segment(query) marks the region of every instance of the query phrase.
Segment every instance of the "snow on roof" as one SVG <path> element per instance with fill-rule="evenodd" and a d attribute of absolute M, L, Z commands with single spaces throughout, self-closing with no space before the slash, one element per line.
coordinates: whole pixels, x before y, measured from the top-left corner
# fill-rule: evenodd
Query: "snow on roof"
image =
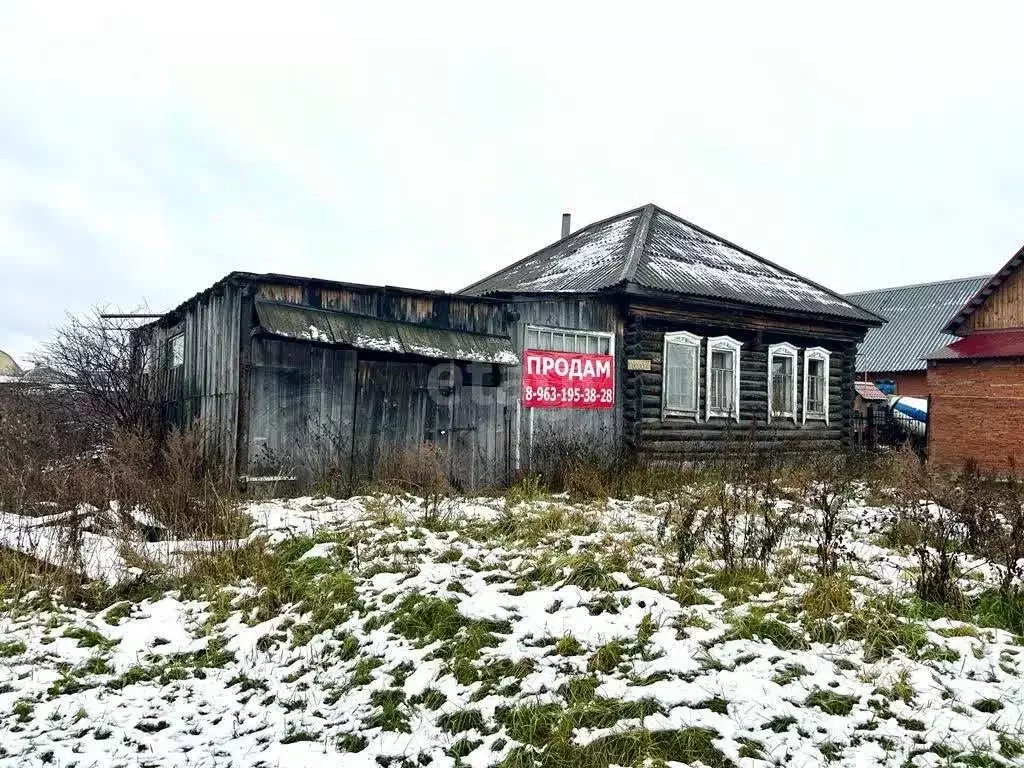
<path fill-rule="evenodd" d="M 500 293 L 595 292 L 630 284 L 667 293 L 713 298 L 793 312 L 825 314 L 878 325 L 881 319 L 832 292 L 651 204 L 588 226 L 465 289 L 463 293 L 482 295 Z"/>

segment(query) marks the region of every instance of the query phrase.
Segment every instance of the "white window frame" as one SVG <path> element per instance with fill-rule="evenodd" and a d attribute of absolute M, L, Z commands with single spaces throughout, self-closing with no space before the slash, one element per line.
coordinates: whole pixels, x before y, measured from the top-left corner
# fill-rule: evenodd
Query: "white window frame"
<path fill-rule="evenodd" d="M 168 358 L 170 370 L 174 370 L 184 365 L 185 353 L 185 335 L 183 331 L 168 337 Z M 176 353 L 176 345 L 180 340 L 180 359 Z"/>
<path fill-rule="evenodd" d="M 830 366 L 830 351 L 822 347 L 813 347 L 804 350 L 803 384 L 803 424 L 808 420 L 822 420 L 829 426 L 830 399 L 829 394 Z M 809 387 L 809 364 L 811 360 L 818 360 L 823 362 L 824 389 L 823 394 L 823 402 L 824 406 L 822 414 L 814 414 L 809 416 L 807 410 Z"/>
<path fill-rule="evenodd" d="M 537 325 L 526 325 L 523 342 L 525 349 L 538 349 L 544 351 L 560 351 L 541 346 L 532 347 L 528 344 L 530 332 L 538 332 L 538 346 L 541 342 L 541 335 L 545 333 L 563 337 L 563 346 L 565 337 L 574 337 L 576 349 L 567 351 L 581 353 L 602 354 L 600 341 L 608 341 L 608 356 L 615 357 L 615 334 L 610 332 L 579 329 L 561 328 Z M 579 342 L 581 338 L 598 340 L 593 353 L 589 349 L 589 344 L 584 344 L 585 349 L 579 349 Z"/>
<path fill-rule="evenodd" d="M 676 416 L 691 417 L 700 422 L 700 405 L 699 401 L 700 371 L 701 367 L 699 362 L 700 348 L 703 337 L 694 334 L 686 331 L 665 332 L 663 342 L 662 371 L 662 408 L 663 418 L 667 416 Z M 694 349 L 693 357 L 694 361 L 693 388 L 692 399 L 694 406 L 692 410 L 670 407 L 668 400 L 668 351 L 670 345 L 686 347 Z"/>
<path fill-rule="evenodd" d="M 796 379 L 798 367 L 799 356 L 797 347 L 787 342 L 773 344 L 768 347 L 767 382 L 768 407 L 767 418 L 768 424 L 775 418 L 789 418 L 796 424 L 797 418 L 797 384 Z M 778 414 L 775 413 L 775 404 L 772 400 L 773 384 L 773 362 L 776 357 L 786 357 L 792 359 L 793 385 L 788 411 L 780 409 Z"/>
<path fill-rule="evenodd" d="M 712 337 L 707 340 L 705 381 L 706 407 L 707 418 L 718 417 L 727 418 L 731 417 L 738 423 L 740 419 L 739 407 L 740 393 L 740 356 L 742 343 L 729 336 Z M 712 362 L 713 352 L 724 352 L 733 353 L 733 403 L 730 411 L 713 410 L 711 400 Z"/>

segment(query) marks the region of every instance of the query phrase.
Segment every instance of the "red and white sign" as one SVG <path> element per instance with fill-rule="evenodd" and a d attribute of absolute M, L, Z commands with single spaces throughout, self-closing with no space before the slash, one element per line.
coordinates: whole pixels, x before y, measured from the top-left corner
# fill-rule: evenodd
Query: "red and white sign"
<path fill-rule="evenodd" d="M 529 349 L 523 351 L 523 388 L 522 401 L 525 407 L 536 408 L 613 409 L 615 399 L 614 376 L 614 357 L 609 355 L 549 351 Z"/>

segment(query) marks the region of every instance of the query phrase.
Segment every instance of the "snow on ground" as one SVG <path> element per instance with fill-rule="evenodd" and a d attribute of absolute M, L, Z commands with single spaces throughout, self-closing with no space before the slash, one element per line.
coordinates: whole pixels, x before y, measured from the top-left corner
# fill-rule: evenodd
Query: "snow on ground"
<path fill-rule="evenodd" d="M 62 606 L 33 594 L 0 613 L 0 766 L 343 766 L 355 768 L 584 766 L 641 765 L 648 757 L 672 766 L 910 766 L 1023 764 L 1024 682 L 1020 676 L 1021 646 L 1011 633 L 944 618 L 899 617 L 894 606 L 909 606 L 910 559 L 876 542 L 886 511 L 858 505 L 848 512 L 856 524 L 848 544 L 855 605 L 828 621 L 809 622 L 801 600 L 811 579 L 810 527 L 786 543 L 774 574 L 731 577 L 716 563 L 700 559 L 679 579 L 668 547 L 657 541 L 660 511 L 646 499 L 579 505 L 560 499 L 527 503 L 505 512 L 503 500 L 453 501 L 432 510 L 411 499 L 368 497 L 342 501 L 310 498 L 252 504 L 253 533 L 228 547 L 199 543 L 157 546 L 135 541 L 136 550 L 158 567 L 169 550 L 212 551 L 215 558 L 188 571 L 174 559 L 178 590 L 144 589 L 148 573 L 133 573 L 132 587 L 92 608 Z M 39 522 L 7 518 L 0 529 L 0 542 L 46 558 L 44 549 L 23 547 L 25 526 L 39 538 Z M 128 567 L 116 545 L 97 543 L 116 576 L 89 568 L 89 575 L 116 583 Z M 895 630 L 900 644 L 883 642 Z"/>

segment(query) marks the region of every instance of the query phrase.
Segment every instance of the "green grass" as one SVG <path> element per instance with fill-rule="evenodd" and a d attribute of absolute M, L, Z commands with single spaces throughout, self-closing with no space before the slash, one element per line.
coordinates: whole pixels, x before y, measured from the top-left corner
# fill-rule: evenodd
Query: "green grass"
<path fill-rule="evenodd" d="M 62 635 L 63 637 L 77 640 L 78 647 L 109 649 L 113 647 L 117 644 L 115 640 L 110 640 L 94 629 L 86 627 L 67 627 Z"/>
<path fill-rule="evenodd" d="M 848 715 L 859 701 L 856 697 L 838 694 L 829 690 L 818 689 L 812 692 L 805 701 L 805 705 L 817 707 L 829 715 Z"/>
<path fill-rule="evenodd" d="M 583 645 L 575 638 L 571 635 L 565 635 L 557 640 L 555 644 L 555 653 L 560 656 L 574 656 L 582 654 L 585 650 Z"/>
<path fill-rule="evenodd" d="M 12 707 L 12 713 L 17 719 L 18 723 L 25 723 L 31 720 L 33 716 L 34 706 L 32 703 L 26 700 L 17 700 Z"/>
<path fill-rule="evenodd" d="M 808 675 L 809 671 L 803 666 L 799 664 L 787 664 L 773 676 L 772 680 L 777 684 L 783 686 L 788 684 L 798 679 L 803 676 Z"/>
<path fill-rule="evenodd" d="M 403 690 L 395 688 L 374 691 L 370 697 L 370 703 L 377 709 L 366 723 L 369 727 L 381 729 L 388 732 L 407 733 L 411 732 L 408 715 L 408 708 Z"/>
<path fill-rule="evenodd" d="M 15 640 L 10 641 L 0 642 L 0 658 L 8 658 L 22 654 L 26 651 L 25 643 Z"/>
<path fill-rule="evenodd" d="M 726 633 L 724 639 L 729 640 L 742 639 L 769 642 L 783 650 L 792 650 L 806 647 L 802 633 L 791 628 L 776 618 L 768 614 L 765 609 L 754 607 L 748 613 L 733 620 Z"/>
<path fill-rule="evenodd" d="M 612 672 L 622 661 L 625 654 L 625 648 L 622 642 L 618 640 L 614 640 L 597 649 L 588 661 L 588 670 L 606 673 Z"/>
<path fill-rule="evenodd" d="M 817 577 L 802 598 L 802 606 L 808 618 L 812 620 L 824 620 L 833 618 L 850 611 L 853 603 L 852 589 L 848 577 L 844 574 L 838 574 L 833 576 Z"/>
<path fill-rule="evenodd" d="M 684 579 L 679 579 L 673 584 L 672 591 L 673 596 L 681 606 L 689 607 L 712 604 L 712 600 L 702 593 L 691 581 Z"/>
<path fill-rule="evenodd" d="M 442 730 L 450 734 L 458 734 L 472 730 L 480 732 L 485 732 L 485 724 L 481 711 L 473 709 L 467 709 L 444 715 L 438 719 L 437 724 Z"/>
<path fill-rule="evenodd" d="M 908 656 L 915 657 L 928 645 L 926 630 L 923 625 L 903 617 L 904 607 L 899 601 L 891 597 L 873 597 L 862 609 L 854 611 L 843 627 L 846 637 L 863 640 L 864 659 L 871 662 L 890 656 L 897 649 L 903 650 Z"/>

